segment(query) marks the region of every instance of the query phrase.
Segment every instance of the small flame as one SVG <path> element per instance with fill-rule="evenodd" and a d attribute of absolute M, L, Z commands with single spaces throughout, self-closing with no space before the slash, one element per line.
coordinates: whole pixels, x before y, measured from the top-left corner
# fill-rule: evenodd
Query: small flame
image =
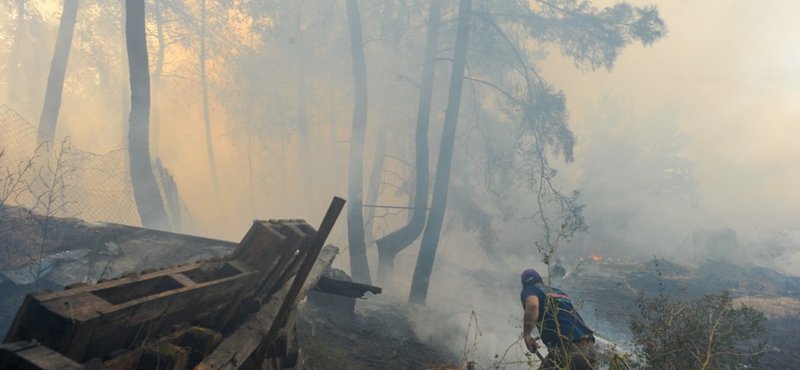
<path fill-rule="evenodd" d="M 590 252 L 590 258 L 595 261 L 598 261 L 603 259 L 603 257 L 597 255 L 592 252 Z"/>

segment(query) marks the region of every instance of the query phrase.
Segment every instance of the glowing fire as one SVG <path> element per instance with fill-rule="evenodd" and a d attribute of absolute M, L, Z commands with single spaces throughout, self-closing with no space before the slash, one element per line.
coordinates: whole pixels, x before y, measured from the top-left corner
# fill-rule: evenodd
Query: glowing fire
<path fill-rule="evenodd" d="M 604 259 L 602 258 L 604 257 L 598 256 L 592 252 L 590 252 L 590 256 L 589 256 L 592 260 L 597 261 Z"/>

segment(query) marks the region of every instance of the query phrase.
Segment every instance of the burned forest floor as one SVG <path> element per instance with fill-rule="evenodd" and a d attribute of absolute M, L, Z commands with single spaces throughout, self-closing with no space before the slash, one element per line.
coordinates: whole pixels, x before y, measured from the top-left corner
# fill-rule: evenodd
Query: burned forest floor
<path fill-rule="evenodd" d="M 461 368 L 465 360 L 460 348 L 465 348 L 473 315 L 483 333 L 476 345 L 484 368 L 511 369 L 519 366 L 492 367 L 494 355 L 508 353 L 512 361 L 525 355 L 518 343 L 521 315 L 518 273 L 507 268 L 487 268 L 476 263 L 472 269 L 443 256 L 437 258 L 428 308 L 410 306 L 392 294 L 405 295 L 405 290 L 385 289 L 383 294 L 357 301 L 354 315 L 348 315 L 317 308 L 305 302 L 297 320 L 299 344 L 310 369 L 430 369 Z M 763 358 L 761 369 L 790 369 L 800 361 L 800 277 L 789 276 L 764 267 L 744 266 L 722 261 L 704 261 L 690 267 L 664 260 L 641 260 L 605 258 L 601 260 L 584 259 L 565 260 L 566 278 L 553 279 L 553 285 L 566 290 L 578 305 L 585 320 L 597 330 L 599 337 L 624 346 L 630 338 L 628 326 L 631 316 L 637 312 L 636 299 L 640 294 L 656 294 L 660 291 L 680 292 L 690 299 L 700 299 L 705 294 L 729 291 L 735 302 L 751 305 L 766 314 L 768 351 Z M 43 289 L 59 290 L 76 282 L 91 283 L 129 273 L 223 256 L 233 251 L 235 243 L 113 224 L 94 224 L 72 219 L 54 219 L 47 241 L 37 238 L 36 219 L 17 219 L 6 213 L 0 233 L 0 335 L 4 335 L 26 293 Z M 409 258 L 409 268 L 415 259 Z"/>
<path fill-rule="evenodd" d="M 460 359 L 455 357 L 444 345 L 431 344 L 420 341 L 414 331 L 414 324 L 410 318 L 413 314 L 412 309 L 399 299 L 389 296 L 370 296 L 366 299 L 358 299 L 354 315 L 343 314 L 317 307 L 312 304 L 306 304 L 301 308 L 297 322 L 298 337 L 308 368 L 318 370 L 370 370 L 387 369 L 410 370 L 449 368 Z"/>

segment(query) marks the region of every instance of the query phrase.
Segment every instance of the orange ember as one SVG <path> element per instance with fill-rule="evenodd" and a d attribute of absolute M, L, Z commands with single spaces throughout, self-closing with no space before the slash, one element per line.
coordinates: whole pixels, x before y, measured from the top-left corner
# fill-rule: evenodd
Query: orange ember
<path fill-rule="evenodd" d="M 590 258 L 595 261 L 598 261 L 603 259 L 603 257 L 598 256 L 592 252 L 590 252 Z"/>

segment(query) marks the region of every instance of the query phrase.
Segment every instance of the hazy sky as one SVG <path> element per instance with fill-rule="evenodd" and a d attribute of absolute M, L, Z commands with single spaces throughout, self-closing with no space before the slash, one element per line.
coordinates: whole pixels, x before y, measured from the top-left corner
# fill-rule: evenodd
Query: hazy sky
<path fill-rule="evenodd" d="M 637 130 L 657 132 L 657 125 L 673 124 L 690 139 L 680 154 L 693 161 L 697 206 L 691 219 L 699 227 L 732 227 L 744 241 L 766 228 L 785 230 L 800 228 L 800 36 L 800 1 L 784 0 L 755 2 L 716 0 L 671 0 L 656 2 L 668 27 L 668 36 L 648 48 L 633 44 L 622 51 L 613 71 L 579 71 L 555 49 L 540 67 L 543 75 L 556 88 L 566 91 L 572 126 L 578 138 L 575 164 L 564 167 L 564 179 L 579 177 L 582 145 L 591 141 L 588 113 L 608 94 L 625 105 Z M 315 193 L 317 213 L 296 206 L 304 201 L 299 191 L 291 192 L 292 184 L 282 184 L 274 165 L 283 154 L 291 160 L 299 154 L 296 148 L 287 148 L 284 153 L 276 142 L 258 154 L 270 165 L 256 165 L 271 182 L 256 183 L 255 205 L 249 198 L 244 145 L 224 123 L 231 121 L 222 110 L 212 110 L 212 132 L 224 196 L 224 225 L 212 218 L 221 214 L 212 198 L 199 98 L 188 89 L 179 96 L 164 97 L 161 136 L 161 159 L 174 172 L 181 194 L 204 232 L 234 240 L 243 233 L 252 218 L 303 217 L 315 223 L 332 195 L 342 195 L 351 112 L 349 106 L 336 113 L 336 137 L 331 137 L 329 127 L 312 127 L 311 136 L 320 155 L 330 157 L 329 147 L 339 146 L 339 188 L 332 186 L 333 170 L 318 178 L 320 191 Z M 122 135 L 119 97 L 97 101 L 92 110 L 85 109 L 81 96 L 66 94 L 62 105 L 59 135 L 72 135 L 74 146 L 99 153 L 121 147 Z M 329 107 L 313 104 L 311 113 L 328 121 Z M 79 48 L 74 48 L 67 75 L 78 67 Z M 38 117 L 39 102 L 29 111 L 21 111 L 26 118 Z M 367 152 L 374 150 L 373 131 L 368 132 Z M 598 8 L 613 5 L 612 1 L 593 1 Z M 634 6 L 654 4 L 648 0 L 632 0 Z M 336 86 L 347 92 L 348 78 Z M 346 102 L 350 95 L 342 92 L 337 101 Z M 295 179 L 299 174 L 289 172 L 281 178 Z M 365 50 L 369 53 L 378 50 L 374 43 Z M 39 67 L 44 74 L 50 60 Z M 48 37 L 56 38 L 54 24 Z M 371 115 L 377 115 L 377 106 L 371 106 Z M 438 140 L 439 133 L 432 133 L 432 140 Z M 337 230 L 346 225 L 341 218 Z M 366 176 L 372 163 L 367 160 Z M 283 191 L 289 196 L 274 197 Z"/>
<path fill-rule="evenodd" d="M 579 72 L 555 51 L 542 67 L 543 72 L 552 83 L 566 92 L 572 117 L 572 125 L 580 139 L 587 109 L 597 103 L 603 93 L 610 93 L 624 100 L 637 117 L 647 117 L 640 125 L 652 124 L 653 117 L 666 109 L 676 110 L 681 132 L 691 134 L 691 141 L 682 153 L 694 162 L 699 206 L 708 226 L 730 226 L 745 234 L 764 227 L 800 228 L 800 56 L 800 1 L 776 0 L 757 2 L 714 0 L 671 0 L 656 2 L 668 27 L 668 36 L 651 47 L 632 46 L 624 50 L 613 71 Z M 635 0 L 633 5 L 647 5 L 653 2 Z M 610 6 L 610 2 L 596 2 L 597 6 Z"/>

